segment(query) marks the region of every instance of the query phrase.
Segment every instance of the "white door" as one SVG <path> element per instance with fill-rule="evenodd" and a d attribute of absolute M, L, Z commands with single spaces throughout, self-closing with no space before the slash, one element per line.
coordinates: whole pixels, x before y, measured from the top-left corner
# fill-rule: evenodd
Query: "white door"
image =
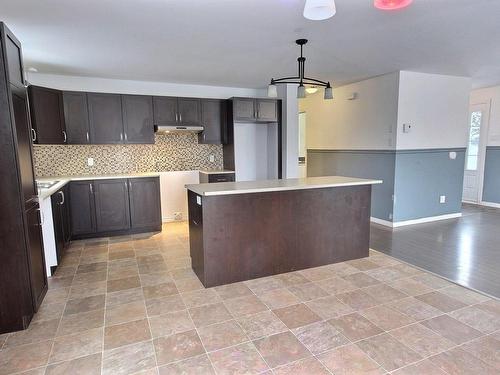
<path fill-rule="evenodd" d="M 487 126 L 487 118 L 489 114 L 489 106 L 486 104 L 477 104 L 470 106 L 468 142 L 466 154 L 465 165 L 463 193 L 463 201 L 475 203 L 479 203 L 480 199 L 480 194 L 482 186 L 482 176 L 484 165 L 485 142 Z"/>

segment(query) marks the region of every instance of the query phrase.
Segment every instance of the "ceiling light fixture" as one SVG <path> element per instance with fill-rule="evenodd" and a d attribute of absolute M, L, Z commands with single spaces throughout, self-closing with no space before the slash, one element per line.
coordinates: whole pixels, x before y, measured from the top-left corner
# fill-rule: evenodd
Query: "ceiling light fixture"
<path fill-rule="evenodd" d="M 298 76 L 280 78 L 278 79 L 272 79 L 268 87 L 268 97 L 277 97 L 277 84 L 298 84 L 297 94 L 297 98 L 306 98 L 306 85 L 315 87 L 317 91 L 317 86 L 325 87 L 324 96 L 324 100 L 333 99 L 333 90 L 329 82 L 322 81 L 317 79 L 311 78 L 305 76 L 305 63 L 306 59 L 303 55 L 303 46 L 309 41 L 306 39 L 296 39 L 296 44 L 300 46 L 300 57 L 297 59 L 298 63 Z"/>
<path fill-rule="evenodd" d="M 374 0 L 374 5 L 377 9 L 386 10 L 395 10 L 404 8 L 410 5 L 413 1 L 414 0 Z"/>
<path fill-rule="evenodd" d="M 323 20 L 328 19 L 332 17 L 336 14 L 336 6 L 334 0 L 306 0 L 306 1 L 303 13 L 304 17 L 310 20 Z"/>
<path fill-rule="evenodd" d="M 312 87 L 307 87 L 306 89 L 306 93 L 309 94 L 313 94 L 317 92 L 318 91 L 318 87 L 314 86 L 310 86 Z"/>

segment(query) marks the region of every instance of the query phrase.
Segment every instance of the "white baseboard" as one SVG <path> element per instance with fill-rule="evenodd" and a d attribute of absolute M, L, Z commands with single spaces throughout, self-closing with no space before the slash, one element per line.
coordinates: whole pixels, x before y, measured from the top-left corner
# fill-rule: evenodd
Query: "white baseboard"
<path fill-rule="evenodd" d="M 411 220 L 396 222 L 392 222 L 372 217 L 371 216 L 371 221 L 375 223 L 394 228 L 405 226 L 425 223 L 443 220 L 451 219 L 461 217 L 463 213 L 452 213 L 454 214 L 449 214 L 422 218 Z"/>
<path fill-rule="evenodd" d="M 481 201 L 479 204 L 483 206 L 491 207 L 496 208 L 500 208 L 500 203 L 496 203 L 490 202 Z"/>

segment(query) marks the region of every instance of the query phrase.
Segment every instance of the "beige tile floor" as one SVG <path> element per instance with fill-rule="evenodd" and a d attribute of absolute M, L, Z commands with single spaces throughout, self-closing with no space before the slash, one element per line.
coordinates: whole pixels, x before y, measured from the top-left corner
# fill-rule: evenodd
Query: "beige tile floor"
<path fill-rule="evenodd" d="M 28 330 L 0 336 L 0 374 L 113 374 L 309 374 L 500 374 L 500 302 L 460 287 L 374 251 L 369 258 L 208 289 L 204 289 L 190 268 L 187 227 L 185 223 L 167 224 L 160 234 L 76 242 L 72 244 L 55 276 L 50 279 L 47 296 Z"/>

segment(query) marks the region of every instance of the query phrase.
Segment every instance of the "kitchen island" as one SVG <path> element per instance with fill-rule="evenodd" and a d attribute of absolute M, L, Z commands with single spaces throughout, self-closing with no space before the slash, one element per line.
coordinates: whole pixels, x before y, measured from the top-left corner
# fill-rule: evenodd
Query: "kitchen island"
<path fill-rule="evenodd" d="M 369 245 L 371 194 L 372 185 L 383 182 L 379 180 L 370 180 L 338 176 L 292 179 L 186 185 L 188 193 L 190 250 L 193 270 L 205 287 L 210 287 L 365 257 L 369 255 Z"/>

